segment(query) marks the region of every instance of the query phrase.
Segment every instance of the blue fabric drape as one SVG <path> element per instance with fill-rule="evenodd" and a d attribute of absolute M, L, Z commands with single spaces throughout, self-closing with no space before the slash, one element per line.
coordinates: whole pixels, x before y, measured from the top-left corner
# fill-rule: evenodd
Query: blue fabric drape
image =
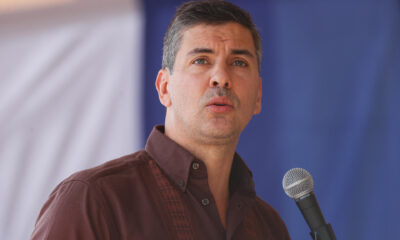
<path fill-rule="evenodd" d="M 294 202 L 283 193 L 281 179 L 286 171 L 294 167 L 306 168 L 314 177 L 316 194 L 327 221 L 331 223 L 338 239 L 361 239 L 365 240 L 396 239 L 400 236 L 400 205 L 396 203 L 400 196 L 400 181 L 396 179 L 400 173 L 400 6 L 399 0 L 329 1 L 309 0 L 305 1 L 272 0 L 268 1 L 232 1 L 250 12 L 262 36 L 263 56 L 261 75 L 263 79 L 263 109 L 261 114 L 254 117 L 242 136 L 237 150 L 253 171 L 258 194 L 278 210 L 285 221 L 293 240 L 310 238 L 308 228 Z M 154 81 L 161 64 L 162 38 L 176 7 L 181 1 L 145 0 L 147 25 L 146 34 L 145 105 L 145 130 L 143 134 L 147 136 L 154 124 L 163 122 L 165 112 L 158 100 L 154 86 Z"/>

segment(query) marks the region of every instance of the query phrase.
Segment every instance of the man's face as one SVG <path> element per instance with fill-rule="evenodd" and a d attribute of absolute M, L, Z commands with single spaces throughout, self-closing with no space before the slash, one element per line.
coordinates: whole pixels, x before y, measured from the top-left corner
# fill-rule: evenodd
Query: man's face
<path fill-rule="evenodd" d="M 167 107 L 166 126 L 173 128 L 166 130 L 210 143 L 215 143 L 227 141 L 237 141 L 240 134 L 254 114 L 260 113 L 261 107 L 261 80 L 259 76 L 255 46 L 250 31 L 237 23 L 227 23 L 220 25 L 210 25 L 200 24 L 190 28 L 183 32 L 180 49 L 177 51 L 173 72 L 170 76 L 169 70 L 161 70 L 156 83 L 161 102 Z"/>

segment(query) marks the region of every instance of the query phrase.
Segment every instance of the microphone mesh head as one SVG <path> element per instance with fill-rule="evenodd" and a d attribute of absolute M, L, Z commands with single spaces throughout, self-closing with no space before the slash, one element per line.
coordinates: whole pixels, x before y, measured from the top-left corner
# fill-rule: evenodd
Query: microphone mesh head
<path fill-rule="evenodd" d="M 307 194 L 313 191 L 313 190 L 314 185 L 312 177 L 305 169 L 299 168 L 293 168 L 286 173 L 283 178 L 282 184 L 285 192 L 288 196 L 294 199 L 298 199 Z"/>

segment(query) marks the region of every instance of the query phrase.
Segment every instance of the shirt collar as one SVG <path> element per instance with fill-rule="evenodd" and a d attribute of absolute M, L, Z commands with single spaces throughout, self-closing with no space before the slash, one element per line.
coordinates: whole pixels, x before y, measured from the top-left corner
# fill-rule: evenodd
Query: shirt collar
<path fill-rule="evenodd" d="M 154 127 L 147 141 L 145 149 L 160 167 L 165 174 L 178 186 L 184 191 L 186 188 L 190 171 L 190 167 L 195 158 L 192 154 L 168 137 L 164 133 L 164 126 L 160 125 Z"/>
<path fill-rule="evenodd" d="M 154 127 L 148 138 L 145 149 L 160 167 L 165 174 L 184 192 L 186 189 L 193 162 L 200 162 L 204 165 L 201 160 L 198 159 L 185 149 L 164 134 L 164 125 L 159 125 Z M 254 184 L 251 172 L 242 159 L 237 153 L 235 153 L 230 176 L 230 193 L 237 192 L 235 191 L 246 193 L 246 194 L 254 192 Z"/>
<path fill-rule="evenodd" d="M 253 176 L 251 171 L 239 155 L 239 154 L 235 153 L 231 169 L 230 179 L 230 183 L 229 185 L 230 189 L 230 193 L 238 192 L 246 194 L 253 193 L 255 194 L 255 185 L 253 180 Z"/>

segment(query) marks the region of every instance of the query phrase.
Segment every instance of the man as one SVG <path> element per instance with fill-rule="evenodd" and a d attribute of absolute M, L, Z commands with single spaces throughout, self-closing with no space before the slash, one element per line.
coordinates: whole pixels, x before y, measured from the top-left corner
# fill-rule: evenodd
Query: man
<path fill-rule="evenodd" d="M 261 111 L 261 80 L 259 76 L 259 67 L 261 55 L 260 38 L 248 14 L 233 4 L 222 1 L 186 2 L 178 8 L 165 36 L 162 68 L 157 75 L 156 86 L 160 101 L 166 108 L 165 126 L 156 126 L 149 137 L 145 150 L 106 163 L 95 168 L 76 173 L 61 183 L 53 192 L 39 215 L 32 238 L 37 239 L 263 239 L 284 240 L 289 238 L 286 228 L 278 214 L 255 194 L 251 173 L 235 150 L 241 133 L 252 117 Z"/>

